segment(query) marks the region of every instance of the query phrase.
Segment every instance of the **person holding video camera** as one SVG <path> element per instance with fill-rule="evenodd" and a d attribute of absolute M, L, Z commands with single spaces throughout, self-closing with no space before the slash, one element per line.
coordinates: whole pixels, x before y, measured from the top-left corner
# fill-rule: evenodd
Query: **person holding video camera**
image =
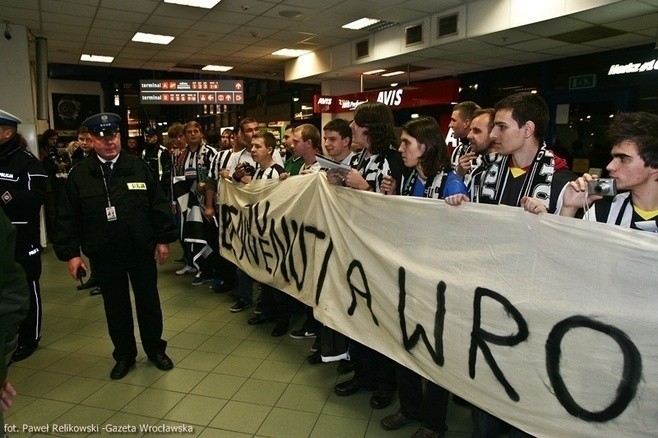
<path fill-rule="evenodd" d="M 658 232 L 658 115 L 642 112 L 617 114 L 607 132 L 612 146 L 611 154 L 612 158 L 606 168 L 612 179 L 602 179 L 586 173 L 581 177 L 569 183 L 563 190 L 563 202 L 559 211 L 559 215 L 574 217 L 582 207 L 586 210 L 583 219 L 611 224 L 651 232 Z M 617 189 L 625 192 L 617 194 Z"/>
<path fill-rule="evenodd" d="M 157 284 L 157 272 L 156 261 L 162 264 L 169 258 L 169 244 L 177 239 L 177 230 L 171 218 L 170 206 L 156 178 L 143 160 L 122 151 L 120 129 L 121 117 L 112 113 L 99 113 L 82 122 L 92 134 L 94 153 L 72 169 L 61 197 L 58 219 L 58 238 L 54 246 L 58 259 L 68 263 L 68 271 L 73 278 L 78 278 L 87 268 L 80 255 L 82 249 L 94 263 L 95 271 L 102 293 L 109 333 L 114 347 L 113 356 L 116 362 L 110 374 L 111 379 L 122 379 L 136 363 L 137 347 L 134 330 L 129 282 L 132 286 L 141 341 L 149 361 L 162 371 L 170 370 L 175 365 L 165 352 L 168 343 L 162 339 L 163 319 Z"/>

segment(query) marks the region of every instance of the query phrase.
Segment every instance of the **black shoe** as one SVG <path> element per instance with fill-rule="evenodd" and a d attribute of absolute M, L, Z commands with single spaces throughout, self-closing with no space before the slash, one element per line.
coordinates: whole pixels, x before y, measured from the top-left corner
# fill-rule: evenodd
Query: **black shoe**
<path fill-rule="evenodd" d="M 121 359 L 117 361 L 110 374 L 110 378 L 114 380 L 119 380 L 126 376 L 131 368 L 135 365 L 135 359 L 130 360 L 126 359 Z"/>
<path fill-rule="evenodd" d="M 256 314 L 256 315 L 248 320 L 248 325 L 256 325 L 264 323 L 269 322 L 272 320 L 262 314 Z"/>
<path fill-rule="evenodd" d="M 353 371 L 354 367 L 354 366 L 351 360 L 341 359 L 337 367 L 337 372 L 340 374 L 347 374 Z"/>
<path fill-rule="evenodd" d="M 89 293 L 90 297 L 91 296 L 101 295 L 102 293 L 100 287 L 94 287 Z"/>
<path fill-rule="evenodd" d="M 228 292 L 234 290 L 234 286 L 224 281 L 225 282 L 221 282 L 221 284 L 217 285 L 212 285 L 211 288 L 215 293 L 223 293 Z"/>
<path fill-rule="evenodd" d="M 83 290 L 98 286 L 99 285 L 97 279 L 92 276 L 88 279 L 88 281 L 76 287 L 77 290 Z"/>
<path fill-rule="evenodd" d="M 157 368 L 163 371 L 171 370 L 174 366 L 173 361 L 163 352 L 162 352 L 148 358 L 150 362 L 154 363 Z"/>
<path fill-rule="evenodd" d="M 288 332 L 289 326 L 290 325 L 286 322 L 279 322 L 274 328 L 271 333 L 271 336 L 275 337 L 279 337 L 284 335 Z"/>
<path fill-rule="evenodd" d="M 316 351 L 312 351 L 307 357 L 306 359 L 308 363 L 313 365 L 322 363 L 322 359 L 321 354 L 317 349 Z"/>
<path fill-rule="evenodd" d="M 353 378 L 349 380 L 335 385 L 334 392 L 339 396 L 349 396 L 354 394 L 362 390 L 374 390 L 375 386 L 362 385 Z"/>
<path fill-rule="evenodd" d="M 233 306 L 231 306 L 230 311 L 234 313 L 240 312 L 244 310 L 253 306 L 253 302 L 250 302 L 243 298 L 239 298 Z"/>
<path fill-rule="evenodd" d="M 26 359 L 31 356 L 38 347 L 38 342 L 32 342 L 27 344 L 21 345 L 18 346 L 12 355 L 11 359 L 11 363 L 18 362 Z"/>
<path fill-rule="evenodd" d="M 376 390 L 370 399 L 370 406 L 374 409 L 382 409 L 387 407 L 391 404 L 394 397 L 395 391 L 390 391 Z"/>
<path fill-rule="evenodd" d="M 319 337 L 316 337 L 316 338 L 313 343 L 311 348 L 311 352 L 315 352 L 320 350 L 321 346 L 321 341 Z"/>

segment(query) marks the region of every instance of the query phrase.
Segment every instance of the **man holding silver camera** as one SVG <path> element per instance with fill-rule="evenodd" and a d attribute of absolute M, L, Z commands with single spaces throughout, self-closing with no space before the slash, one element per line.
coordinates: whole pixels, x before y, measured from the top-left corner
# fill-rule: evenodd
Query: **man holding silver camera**
<path fill-rule="evenodd" d="M 657 220 L 658 216 L 658 115 L 641 112 L 619 114 L 615 116 L 608 131 L 609 138 L 613 146 L 611 152 L 612 159 L 606 168 L 612 179 L 600 179 L 595 175 L 586 174 L 565 186 L 563 193 L 563 202 L 559 211 L 560 215 L 574 217 L 580 208 L 585 208 L 584 219 L 652 232 L 658 232 Z M 626 191 L 617 195 L 615 189 Z"/>

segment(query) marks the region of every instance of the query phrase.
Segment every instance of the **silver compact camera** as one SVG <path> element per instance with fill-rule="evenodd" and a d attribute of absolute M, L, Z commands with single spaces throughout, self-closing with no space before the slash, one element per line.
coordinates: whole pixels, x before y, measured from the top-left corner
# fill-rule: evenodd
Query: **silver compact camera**
<path fill-rule="evenodd" d="M 588 182 L 588 193 L 590 194 L 602 196 L 607 197 L 611 197 L 617 195 L 616 183 L 614 179 L 610 178 L 600 178 Z"/>

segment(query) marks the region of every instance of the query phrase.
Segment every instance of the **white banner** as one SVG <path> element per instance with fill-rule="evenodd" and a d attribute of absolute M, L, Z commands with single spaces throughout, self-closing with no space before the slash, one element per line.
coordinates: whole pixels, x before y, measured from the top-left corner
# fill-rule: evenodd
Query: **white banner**
<path fill-rule="evenodd" d="M 382 195 L 329 185 L 323 173 L 289 178 L 284 181 L 255 181 L 247 186 L 221 183 L 221 252 L 256 280 L 270 284 L 315 307 L 314 314 L 321 322 L 383 353 L 469 401 L 535 436 L 645 436 L 658 434 L 658 293 L 658 237 L 653 234 L 550 215 L 535 216 L 513 207 L 470 204 L 455 208 L 436 200 Z"/>

